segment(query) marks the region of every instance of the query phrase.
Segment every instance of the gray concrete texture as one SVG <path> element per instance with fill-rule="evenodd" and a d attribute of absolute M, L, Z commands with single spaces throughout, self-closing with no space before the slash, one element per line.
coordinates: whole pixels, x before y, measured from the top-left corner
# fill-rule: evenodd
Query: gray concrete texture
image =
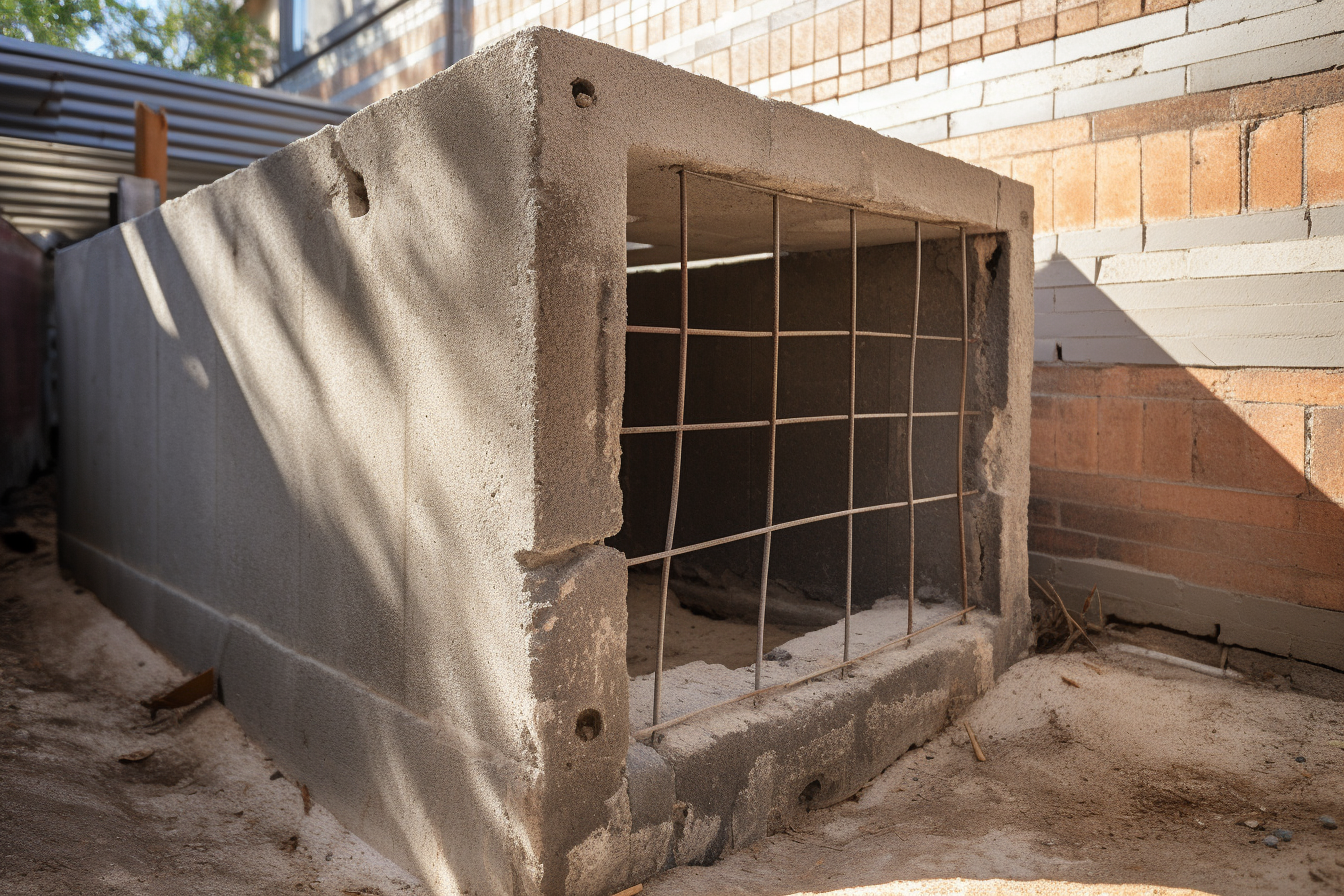
<path fill-rule="evenodd" d="M 796 785 L 806 777 L 814 805 L 838 799 L 940 725 L 956 699 L 977 693 L 1028 647 L 1025 526 L 1032 310 L 1031 189 L 988 172 L 788 104 L 760 100 L 722 84 L 560 32 L 529 29 L 270 157 L 59 254 L 57 268 L 62 384 L 61 559 L 81 583 L 190 670 L 217 667 L 223 701 L 288 773 L 370 843 L 444 893 L 605 894 L 674 862 L 707 861 L 801 812 Z M 976 377 L 984 412 L 977 441 L 983 554 L 977 589 L 991 613 L 868 663 L 869 684 L 831 681 L 674 727 L 656 748 L 631 744 L 625 662 L 625 555 L 601 542 L 621 530 L 620 432 L 625 372 L 627 183 L 673 163 L 766 186 L 993 234 L 1002 247 L 988 287 Z M 668 226 L 667 207 L 648 208 L 650 232 Z M 733 739 L 707 734 L 721 725 L 742 729 Z M 575 103 L 579 78 L 595 102 Z"/>

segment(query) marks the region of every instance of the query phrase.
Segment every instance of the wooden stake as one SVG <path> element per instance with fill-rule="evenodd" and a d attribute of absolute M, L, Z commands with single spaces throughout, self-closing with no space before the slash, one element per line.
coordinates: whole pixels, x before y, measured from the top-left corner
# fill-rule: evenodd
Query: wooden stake
<path fill-rule="evenodd" d="M 162 108 L 156 111 L 139 101 L 135 101 L 135 154 L 134 163 L 135 175 L 157 181 L 159 185 L 159 204 L 167 200 L 167 174 L 168 160 L 167 155 L 168 127 L 166 115 Z"/>
<path fill-rule="evenodd" d="M 966 721 L 963 721 L 963 725 L 969 737 L 975 755 L 978 761 L 983 762 L 987 761 L 987 757 L 982 750 L 977 738 L 974 732 Z"/>
<path fill-rule="evenodd" d="M 612 895 L 615 896 L 635 896 L 642 892 L 643 887 L 642 883 L 640 883 Z"/>

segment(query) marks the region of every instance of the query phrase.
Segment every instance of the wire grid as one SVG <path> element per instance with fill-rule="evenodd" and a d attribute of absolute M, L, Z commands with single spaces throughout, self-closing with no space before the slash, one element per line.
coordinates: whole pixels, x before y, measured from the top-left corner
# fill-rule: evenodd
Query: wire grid
<path fill-rule="evenodd" d="M 663 551 L 627 559 L 627 567 L 662 560 L 652 722 L 635 736 L 646 736 L 709 710 L 805 683 L 838 670 L 843 675 L 851 665 L 897 644 L 909 645 L 915 636 L 958 618 L 964 624 L 970 611 L 964 513 L 965 498 L 977 492 L 964 487 L 965 418 L 978 412 L 965 410 L 970 347 L 966 239 L 964 227 L 959 229 L 962 270 L 962 333 L 960 337 L 923 335 L 918 332 L 922 260 L 922 223 L 915 219 L 915 288 L 910 333 L 858 330 L 858 207 L 763 188 L 683 168 L 678 169 L 680 253 L 680 328 L 627 325 L 626 333 L 677 335 L 680 341 L 675 425 L 623 427 L 620 435 L 675 433 L 670 504 Z M 667 603 L 672 559 L 677 556 L 764 535 L 757 624 L 757 644 L 753 691 L 664 722 L 661 718 Z M 689 327 L 689 246 L 687 184 L 689 175 L 771 195 L 772 205 L 773 324 L 769 332 L 695 328 Z M 771 545 L 773 532 L 843 517 L 847 520 L 843 661 L 789 682 L 762 688 L 764 638 Z M 765 519 L 762 527 L 695 544 L 673 547 L 679 499 L 684 432 L 766 427 L 770 428 Z M 780 330 L 780 201 L 782 197 L 849 209 L 850 263 L 850 328 L 846 330 Z M 857 657 L 851 658 L 851 633 L 853 562 L 853 522 L 855 515 L 908 507 L 908 563 L 907 633 Z M 771 415 L 768 420 L 685 424 L 688 344 L 691 335 L 772 339 Z M 778 426 L 848 420 L 847 509 L 783 522 L 774 521 L 775 453 Z M 781 418 L 777 415 L 780 339 L 807 336 L 849 336 L 849 414 Z M 957 501 L 959 534 L 962 609 L 918 631 L 914 629 L 915 568 L 915 506 L 945 500 Z M 911 421 L 906 427 L 906 500 L 854 507 L 854 449 L 856 420 L 899 418 Z M 855 413 L 857 340 L 860 336 L 911 340 L 907 404 L 905 412 Z M 916 498 L 914 493 L 913 422 L 916 417 L 958 417 L 956 493 Z M 916 357 L 919 340 L 959 341 L 963 348 L 958 412 L 915 412 Z M 865 210 L 866 214 L 892 218 L 899 217 Z"/>

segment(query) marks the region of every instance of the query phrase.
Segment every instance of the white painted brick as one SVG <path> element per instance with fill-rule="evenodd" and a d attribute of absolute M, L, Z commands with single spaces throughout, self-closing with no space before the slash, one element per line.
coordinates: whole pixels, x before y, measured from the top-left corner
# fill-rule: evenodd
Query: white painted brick
<path fill-rule="evenodd" d="M 1188 253 L 1184 251 L 1150 252 L 1112 256 L 1102 260 L 1097 279 L 1098 284 L 1126 283 L 1186 279 L 1188 272 Z"/>
<path fill-rule="evenodd" d="M 951 42 L 951 22 L 947 22 L 934 26 L 928 26 L 921 30 L 921 50 L 925 51 L 947 45 Z"/>
<path fill-rule="evenodd" d="M 1054 234 L 1035 237 L 1034 242 L 1034 261 L 1039 264 L 1048 260 L 1055 254 L 1059 238 Z"/>
<path fill-rule="evenodd" d="M 1034 290 L 1034 303 L 1035 311 L 1039 321 L 1039 316 L 1044 314 L 1051 313 L 1054 309 L 1054 290 L 1050 289 L 1041 289 L 1039 288 Z"/>
<path fill-rule="evenodd" d="M 1034 351 L 1033 360 L 1036 362 L 1049 362 L 1057 360 L 1055 352 L 1056 348 L 1056 344 L 1051 340 L 1046 340 L 1036 339 L 1034 345 Z"/>
<path fill-rule="evenodd" d="M 1062 118 L 1134 104 L 1179 96 L 1185 93 L 1185 74 L 1183 70 L 1175 69 L 1151 74 L 1146 74 L 1111 82 L 1059 92 L 1055 96 L 1055 118 Z"/>
<path fill-rule="evenodd" d="M 1068 259 L 1055 255 L 1050 260 L 1037 264 L 1035 270 L 1035 288 L 1047 288 L 1069 286 L 1084 286 L 1093 283 L 1096 269 L 1095 259 L 1080 258 Z"/>
<path fill-rule="evenodd" d="M 835 115 L 848 118 L 855 113 L 930 95 L 948 89 L 948 69 L 942 69 L 918 78 L 910 78 L 846 96 L 836 101 L 835 111 L 825 110 Z"/>
<path fill-rule="evenodd" d="M 767 19 L 759 19 L 736 26 L 731 32 L 731 39 L 734 44 L 744 43 L 756 37 L 767 34 L 769 30 Z"/>
<path fill-rule="evenodd" d="M 789 72 L 784 72 L 777 75 L 770 77 L 768 81 L 770 93 L 791 88 L 791 78 Z"/>
<path fill-rule="evenodd" d="M 914 99 L 898 104 L 850 116 L 850 120 L 863 126 L 881 130 L 976 106 L 980 103 L 983 85 L 973 84 Z"/>
<path fill-rule="evenodd" d="M 764 96 L 769 94 L 769 78 L 764 78 L 750 83 L 747 88 L 747 91 L 757 96 Z"/>
<path fill-rule="evenodd" d="M 1303 240 L 1222 247 L 1207 247 L 1189 250 L 1189 277 L 1211 277 L 1321 271 L 1344 271 L 1344 237 L 1332 236 Z"/>
<path fill-rule="evenodd" d="M 920 40 L 917 32 L 894 38 L 891 42 L 891 58 L 896 60 L 918 53 Z"/>
<path fill-rule="evenodd" d="M 1058 253 L 1070 258 L 1079 257 L 1098 257 L 1129 253 L 1141 252 L 1144 247 L 1143 227 L 1139 224 L 1132 227 L 1061 233 L 1058 238 Z"/>
<path fill-rule="evenodd" d="M 1003 102 L 1132 77 L 1141 70 L 1141 50 L 1130 50 L 1108 56 L 1082 60 L 1064 65 L 1053 66 L 1040 70 L 997 79 L 986 84 L 986 102 Z"/>
<path fill-rule="evenodd" d="M 1186 220 L 1149 224 L 1146 229 L 1145 248 L 1152 251 L 1305 239 L 1309 234 L 1305 210 L 1300 208 L 1282 211 Z"/>
<path fill-rule="evenodd" d="M 884 42 L 866 47 L 862 52 L 864 68 L 869 67 L 891 61 L 891 42 Z"/>
<path fill-rule="evenodd" d="M 1059 340 L 1070 337 L 1115 337 L 1144 335 L 1144 331 L 1124 311 L 1110 310 L 1066 314 L 1062 313 L 1051 313 L 1037 318 L 1034 336 L 1039 339 Z"/>
<path fill-rule="evenodd" d="M 985 17 L 983 12 L 978 12 L 970 15 L 958 17 L 952 20 L 952 40 L 960 40 L 980 35 L 985 32 Z"/>
<path fill-rule="evenodd" d="M 994 31 L 1020 23 L 1022 16 L 1021 0 L 1014 0 L 1014 2 L 1002 4 L 985 11 L 985 31 Z"/>
<path fill-rule="evenodd" d="M 1317 0 L 1202 0 L 1189 6 L 1187 28 L 1192 32 L 1282 12 L 1310 4 Z"/>
<path fill-rule="evenodd" d="M 1053 42 L 1048 41 L 1027 47 L 1010 50 L 955 65 L 950 68 L 950 86 L 989 81 L 1050 66 L 1053 62 Z"/>
<path fill-rule="evenodd" d="M 1157 343 L 1146 336 L 1123 338 L 1068 338 L 1059 340 L 1060 360 L 1075 363 L 1119 363 L 1168 365 L 1182 363 L 1169 354 Z M 1185 362 L 1194 366 L 1194 362 Z"/>
<path fill-rule="evenodd" d="M 812 83 L 818 79 L 815 75 L 814 65 L 807 65 L 790 71 L 790 83 L 791 87 L 797 87 Z"/>
<path fill-rule="evenodd" d="M 947 126 L 947 116 L 937 116 L 937 117 L 884 129 L 879 132 L 884 135 L 918 145 L 944 139 L 948 137 Z"/>
<path fill-rule="evenodd" d="M 1176 308 L 1240 307 L 1257 305 L 1310 304 L 1337 302 L 1344 287 L 1344 274 L 1337 272 L 1313 272 L 1281 275 L 1217 278 L 1061 287 L 1052 290 L 1054 311 L 1062 314 L 1109 310 L 1133 311 L 1143 309 Z"/>
<path fill-rule="evenodd" d="M 978 107 L 955 112 L 951 117 L 950 126 L 951 137 L 961 136 L 1049 120 L 1054 116 L 1054 101 L 1052 96 L 1046 95 L 1005 103 Z M 980 85 L 967 85 L 973 88 Z"/>
<path fill-rule="evenodd" d="M 1194 337 L 1203 336 L 1254 338 L 1281 336 L 1295 337 L 1344 336 L 1344 303 L 1317 303 L 1305 305 L 1288 304 L 1243 306 L 1211 306 L 1196 313 L 1186 309 L 1137 310 L 1127 313 L 1131 320 L 1150 336 Z"/>
<path fill-rule="evenodd" d="M 1339 30 L 1344 19 L 1344 0 L 1321 0 L 1316 3 L 1270 16 L 1149 43 L 1144 48 L 1144 66 L 1147 71 L 1156 71 L 1291 43 Z M 1150 17 L 1143 17 L 1132 21 L 1140 24 Z"/>
<path fill-rule="evenodd" d="M 1055 42 L 1055 62 L 1059 64 L 1088 57 L 1112 53 L 1123 49 L 1139 47 L 1183 34 L 1185 30 L 1186 9 L 1182 7 L 1095 28 L 1078 34 L 1058 38 Z"/>
<path fill-rule="evenodd" d="M 1323 236 L 1335 236 L 1344 235 L 1344 204 L 1326 207 L 1318 207 L 1310 209 L 1310 232 L 1312 237 Z"/>
<path fill-rule="evenodd" d="M 840 56 L 840 71 L 843 73 L 848 73 L 860 71 L 864 68 L 863 51 L 857 50 Z"/>
<path fill-rule="evenodd" d="M 833 57 L 814 64 L 815 80 L 824 80 L 839 76 L 839 57 Z"/>
<path fill-rule="evenodd" d="M 1344 35 L 1337 34 L 1223 58 L 1191 66 L 1189 70 L 1189 92 L 1201 92 L 1322 70 L 1338 65 L 1344 57 Z"/>

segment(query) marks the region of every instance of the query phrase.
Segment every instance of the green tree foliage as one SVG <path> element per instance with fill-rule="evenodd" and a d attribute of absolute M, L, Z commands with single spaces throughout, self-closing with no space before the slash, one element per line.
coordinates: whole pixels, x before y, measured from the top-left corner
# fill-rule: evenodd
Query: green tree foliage
<path fill-rule="evenodd" d="M 81 50 L 119 59 L 125 59 L 247 84 L 268 65 L 273 53 L 273 41 L 267 30 L 229 0 L 162 0 L 155 6 L 146 8 L 119 0 L 0 0 L 0 35 Z"/>

